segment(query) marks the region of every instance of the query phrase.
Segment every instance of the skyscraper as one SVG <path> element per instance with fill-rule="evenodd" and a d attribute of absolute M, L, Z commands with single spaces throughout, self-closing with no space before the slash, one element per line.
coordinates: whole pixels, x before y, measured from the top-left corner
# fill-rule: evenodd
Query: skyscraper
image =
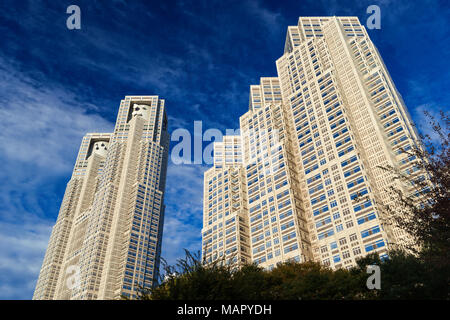
<path fill-rule="evenodd" d="M 395 181 L 391 172 L 381 168 L 390 166 L 412 176 L 422 175 L 414 166 L 415 158 L 404 152 L 417 145 L 418 137 L 407 110 L 377 50 L 357 17 L 300 17 L 297 26 L 288 26 L 284 54 L 276 61 L 278 77 L 261 78 L 261 84 L 250 86 L 249 111 L 240 118 L 240 136 L 233 139 L 241 143 L 240 147 L 229 147 L 229 138 L 225 137 L 224 142 L 215 144 L 214 166 L 205 172 L 204 213 L 202 236 L 203 257 L 208 261 L 223 258 L 236 262 L 255 262 L 270 269 L 278 262 L 293 259 L 299 261 L 313 260 L 334 268 L 354 266 L 356 258 L 372 252 L 385 256 L 389 248 L 412 246 L 408 235 L 388 224 L 382 205 L 390 203 L 389 186 L 394 186 L 410 193 L 410 188 Z M 236 161 L 232 149 L 241 150 L 241 161 Z"/>
<path fill-rule="evenodd" d="M 159 267 L 164 216 L 164 194 L 168 157 L 169 140 L 168 124 L 164 100 L 156 96 L 127 96 L 121 102 L 115 128 L 113 133 L 89 133 L 83 138 L 71 179 L 68 183 L 57 220 L 52 232 L 34 294 L 33 299 L 118 299 L 122 295 L 133 298 L 140 287 L 149 288 L 157 282 Z"/>

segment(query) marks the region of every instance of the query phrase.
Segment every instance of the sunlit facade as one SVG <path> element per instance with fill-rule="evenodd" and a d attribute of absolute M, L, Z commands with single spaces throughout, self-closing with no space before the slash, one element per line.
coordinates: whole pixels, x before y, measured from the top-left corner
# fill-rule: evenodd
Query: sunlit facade
<path fill-rule="evenodd" d="M 53 229 L 34 294 L 33 299 L 118 299 L 123 295 L 134 298 L 139 287 L 149 288 L 156 284 L 159 267 L 164 216 L 164 192 L 168 159 L 169 135 L 167 129 L 167 119 L 164 101 L 157 96 L 127 96 L 121 102 L 114 133 L 89 133 L 83 138 L 71 179 L 68 183 L 57 220 Z"/>
<path fill-rule="evenodd" d="M 241 262 L 252 261 L 270 269 L 278 262 L 293 259 L 299 261 L 313 260 L 334 268 L 355 266 L 355 259 L 375 251 L 384 258 L 389 248 L 411 246 L 408 235 L 388 225 L 381 206 L 390 202 L 389 186 L 406 188 L 393 179 L 392 173 L 381 168 L 391 166 L 411 176 L 422 174 L 414 167 L 415 158 L 401 151 L 412 149 L 418 139 L 407 110 L 378 52 L 357 17 L 301 17 L 297 26 L 288 27 L 284 53 L 276 62 L 278 78 L 261 78 L 261 84 L 250 86 L 250 110 L 240 118 L 242 163 L 224 164 L 219 168 L 217 163 L 205 173 L 203 243 L 203 257 L 212 262 L 216 257 L 235 258 L 235 252 L 250 252 Z M 218 183 L 216 172 L 230 167 L 240 172 L 242 230 L 228 231 L 227 199 L 223 197 L 223 184 Z M 248 239 L 243 246 L 241 238 Z"/>

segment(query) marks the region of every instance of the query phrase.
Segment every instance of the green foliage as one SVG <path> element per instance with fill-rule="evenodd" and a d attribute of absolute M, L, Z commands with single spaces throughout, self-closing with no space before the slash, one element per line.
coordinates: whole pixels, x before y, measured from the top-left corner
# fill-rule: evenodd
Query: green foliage
<path fill-rule="evenodd" d="M 350 269 L 332 270 L 318 263 L 312 262 L 299 263 L 291 262 L 279 263 L 272 271 L 265 270 L 253 264 L 235 268 L 224 263 L 203 264 L 199 258 L 200 254 L 194 255 L 186 251 L 186 258 L 179 260 L 176 267 L 166 267 L 166 271 L 171 272 L 160 285 L 152 290 L 140 294 L 139 299 L 164 300 L 252 300 L 256 299 L 269 300 L 310 300 L 401 299 L 449 299 L 447 278 L 448 274 L 431 269 L 428 264 L 416 256 L 399 251 L 390 252 L 390 258 L 383 261 L 375 254 L 371 254 L 358 260 L 356 266 Z M 380 265 L 381 277 L 381 290 L 371 290 L 367 288 L 366 282 L 370 274 L 367 273 L 367 265 Z"/>
<path fill-rule="evenodd" d="M 266 277 L 269 289 L 266 299 L 281 299 L 285 300 L 300 299 L 308 300 L 313 299 L 349 299 L 354 298 L 356 293 L 353 289 L 353 280 L 349 271 L 345 270 L 332 271 L 332 270 L 314 262 L 299 263 L 295 262 L 288 262 L 280 264 L 270 272 L 266 272 Z"/>

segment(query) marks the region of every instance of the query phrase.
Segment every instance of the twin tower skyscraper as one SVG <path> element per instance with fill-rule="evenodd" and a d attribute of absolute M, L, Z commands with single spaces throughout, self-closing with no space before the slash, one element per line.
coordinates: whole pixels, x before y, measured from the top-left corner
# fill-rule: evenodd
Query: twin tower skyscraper
<path fill-rule="evenodd" d="M 409 235 L 391 225 L 382 205 L 392 204 L 389 187 L 412 192 L 411 186 L 401 185 L 386 168 L 391 167 L 411 177 L 424 178 L 415 165 L 416 159 L 406 152 L 417 145 L 418 138 L 406 108 L 377 50 L 357 17 L 300 17 L 297 25 L 288 27 L 283 55 L 276 62 L 278 77 L 262 77 L 259 85 L 250 86 L 249 111 L 240 117 L 240 134 L 226 137 L 214 145 L 214 166 L 204 173 L 204 204 L 202 238 L 203 256 L 207 263 L 217 260 L 238 263 L 255 263 L 269 269 L 284 261 L 316 261 L 335 269 L 354 266 L 358 257 L 374 252 L 385 258 L 389 248 L 406 248 L 412 245 Z"/>
<path fill-rule="evenodd" d="M 122 296 L 134 297 L 138 288 L 150 288 L 156 283 L 159 266 L 164 215 L 164 197 L 170 137 L 168 131 L 168 122 L 164 101 L 156 96 L 127 96 L 121 102 L 114 133 L 89 133 L 83 138 L 71 179 L 68 183 L 56 223 L 53 228 L 36 287 L 33 299 L 118 299 Z"/>
<path fill-rule="evenodd" d="M 204 174 L 202 253 L 206 262 L 222 259 L 238 264 L 254 262 L 270 270 L 277 263 L 292 259 L 301 262 L 309 260 L 317 261 L 333 268 L 351 267 L 357 258 L 371 252 L 386 255 L 388 248 L 410 246 L 408 235 L 388 225 L 381 206 L 390 202 L 388 187 L 398 183 L 382 167 L 390 166 L 413 176 L 423 174 L 415 169 L 414 159 L 403 152 L 417 145 L 418 138 L 406 108 L 381 58 L 357 17 L 300 17 L 297 26 L 288 27 L 284 53 L 276 62 L 278 77 L 263 77 L 259 85 L 250 86 L 249 110 L 240 119 L 240 135 L 224 136 L 223 141 L 214 143 L 214 166 Z M 157 283 L 164 216 L 164 193 L 170 141 L 164 100 L 156 96 L 127 96 L 121 103 L 114 133 L 88 133 L 83 139 L 72 176 L 67 185 L 58 218 L 55 224 L 37 283 L 33 299 L 118 299 L 122 296 L 134 298 L 139 287 L 149 288 Z M 408 187 L 397 185 L 409 192 Z"/>

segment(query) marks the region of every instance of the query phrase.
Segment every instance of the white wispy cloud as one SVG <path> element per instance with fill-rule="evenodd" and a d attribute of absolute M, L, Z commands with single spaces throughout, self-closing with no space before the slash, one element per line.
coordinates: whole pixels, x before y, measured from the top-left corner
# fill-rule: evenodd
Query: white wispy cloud
<path fill-rule="evenodd" d="M 71 92 L 56 86 L 48 85 L 44 86 L 28 76 L 14 69 L 12 65 L 0 58 L 0 92 L 2 93 L 0 101 L 0 152 L 2 156 L 12 160 L 31 163 L 38 166 L 47 168 L 53 171 L 67 171 L 72 167 L 81 138 L 86 132 L 109 132 L 114 128 L 112 123 L 95 114 L 86 114 L 91 105 L 78 102 L 76 98 Z"/>
<path fill-rule="evenodd" d="M 64 188 L 64 181 L 68 181 L 82 136 L 88 131 L 112 131 L 112 124 L 98 115 L 87 113 L 94 108 L 89 104 L 81 103 L 73 93 L 52 83 L 48 83 L 44 86 L 34 78 L 16 68 L 13 61 L 6 61 L 0 57 L 0 120 L 0 158 L 4 169 L 0 173 L 0 247 L 0 299 L 31 299 L 49 238 L 52 226 L 55 222 Z M 61 186 L 59 191 L 53 184 Z"/>
<path fill-rule="evenodd" d="M 201 248 L 201 237 L 203 202 L 203 173 L 207 168 L 206 166 L 196 165 L 177 165 L 169 163 L 167 179 L 171 182 L 166 186 L 165 204 L 167 205 L 164 226 L 162 256 L 170 264 L 174 264 L 176 259 L 184 256 L 184 248 L 194 252 Z"/>
<path fill-rule="evenodd" d="M 265 26 L 267 31 L 271 33 L 275 33 L 282 28 L 286 28 L 285 24 L 286 24 L 283 16 L 281 13 L 273 11 L 263 6 L 261 2 L 253 0 L 244 1 L 244 5 L 251 14 L 255 16 L 257 20 Z"/>
<path fill-rule="evenodd" d="M 32 222 L 28 222 L 24 224 L 0 223 L 0 299 L 31 299 L 47 245 L 51 230 L 52 225 L 51 221 L 35 218 Z"/>
<path fill-rule="evenodd" d="M 433 128 L 432 121 L 436 122 L 438 124 L 443 128 L 445 128 L 445 125 L 442 120 L 440 113 L 440 111 L 445 111 L 448 115 L 448 108 L 447 110 L 433 104 L 424 104 L 418 106 L 412 110 L 412 116 L 415 120 L 415 125 L 419 132 L 424 135 L 428 135 L 431 141 L 435 146 L 439 146 L 442 141 L 441 140 L 439 135 Z M 428 113 L 428 116 L 425 114 Z M 432 118 L 428 117 L 431 116 Z"/>

